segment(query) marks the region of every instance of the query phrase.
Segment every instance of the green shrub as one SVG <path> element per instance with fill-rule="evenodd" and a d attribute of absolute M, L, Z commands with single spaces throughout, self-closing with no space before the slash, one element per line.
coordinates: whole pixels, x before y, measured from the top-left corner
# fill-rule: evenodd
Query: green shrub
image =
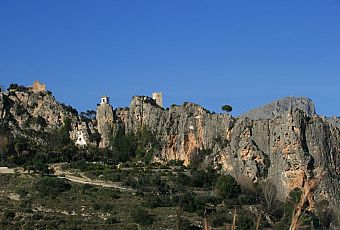
<path fill-rule="evenodd" d="M 190 192 L 186 192 L 186 193 L 178 195 L 179 196 L 174 197 L 174 202 L 175 204 L 177 200 L 177 205 L 182 208 L 183 208 L 184 211 L 192 213 L 195 212 L 199 214 L 199 215 L 203 215 L 203 214 L 206 204 L 210 203 L 215 205 L 219 203 L 220 203 L 219 200 L 214 197 L 208 196 L 197 195 L 194 193 Z"/>
<path fill-rule="evenodd" d="M 113 145 L 114 149 L 119 155 L 119 161 L 124 162 L 136 158 L 148 164 L 152 161 L 153 155 L 156 151 L 160 149 L 160 144 L 154 133 L 147 127 L 143 127 L 138 129 L 136 133 L 130 133 L 126 134 L 122 131 L 119 131 L 113 139 L 112 137 L 111 144 Z"/>
<path fill-rule="evenodd" d="M 289 197 L 290 201 L 294 203 L 295 204 L 299 202 L 301 197 L 302 192 L 301 189 L 297 188 L 295 188 L 289 193 Z"/>
<path fill-rule="evenodd" d="M 28 192 L 24 189 L 20 188 L 21 189 L 17 189 L 16 193 L 22 198 L 27 196 Z"/>
<path fill-rule="evenodd" d="M 240 185 L 238 185 L 235 179 L 235 178 L 230 175 L 221 175 L 218 179 L 216 185 L 217 192 L 219 196 L 225 199 L 232 199 L 237 198 L 241 191 Z"/>
<path fill-rule="evenodd" d="M 164 207 L 168 207 L 175 206 L 175 205 L 171 197 L 172 196 L 166 195 L 161 195 L 149 194 L 144 197 L 144 201 L 143 205 L 146 207 L 151 208 Z"/>
<path fill-rule="evenodd" d="M 42 127 L 47 127 L 47 123 L 45 119 L 43 117 L 39 116 L 35 119 L 36 121 L 36 123 Z"/>
<path fill-rule="evenodd" d="M 5 211 L 3 215 L 3 220 L 10 221 L 12 221 L 15 217 L 16 216 L 15 212 L 11 211 Z"/>
<path fill-rule="evenodd" d="M 248 216 L 250 215 L 244 215 L 240 214 L 242 215 L 238 215 L 238 217 L 236 221 L 236 229 L 240 230 L 244 230 L 255 229 L 254 222 L 254 220 L 253 219 Z"/>
<path fill-rule="evenodd" d="M 19 86 L 19 85 L 15 83 L 11 83 L 7 90 L 8 90 L 8 91 L 17 89 Z"/>
<path fill-rule="evenodd" d="M 90 142 L 95 142 L 97 146 L 98 146 L 101 140 L 101 136 L 98 132 L 97 130 L 96 132 L 92 133 L 90 133 L 89 138 Z"/>
<path fill-rule="evenodd" d="M 109 212 L 111 211 L 113 207 L 112 205 L 108 203 L 104 203 L 100 202 L 101 203 L 95 202 L 92 204 L 92 208 L 97 211 L 101 210 L 101 211 L 105 212 Z"/>
<path fill-rule="evenodd" d="M 232 218 L 230 214 L 229 215 L 229 210 L 222 208 L 224 209 L 218 209 L 214 212 L 210 214 L 208 218 L 212 227 L 216 228 L 221 226 L 225 227 L 227 223 L 231 223 L 232 222 Z"/>
<path fill-rule="evenodd" d="M 15 107 L 16 110 L 15 111 L 17 116 L 20 116 L 28 112 L 27 111 L 27 110 L 19 104 L 16 104 L 16 109 Z"/>
<path fill-rule="evenodd" d="M 105 222 L 105 224 L 109 224 L 110 225 L 119 223 L 121 222 L 116 219 L 117 218 L 111 217 L 109 217 Z"/>
<path fill-rule="evenodd" d="M 142 225 L 145 226 L 151 225 L 154 221 L 154 219 L 152 215 L 145 209 L 140 207 L 137 207 L 137 208 L 131 211 L 131 216 L 134 222 Z"/>
<path fill-rule="evenodd" d="M 183 166 L 184 162 L 184 160 L 173 160 L 175 159 L 171 160 L 166 164 L 169 166 Z"/>
<path fill-rule="evenodd" d="M 223 105 L 222 108 L 223 111 L 230 112 L 232 111 L 232 106 L 228 105 Z"/>
<path fill-rule="evenodd" d="M 71 189 L 71 184 L 65 180 L 54 177 L 44 177 L 38 181 L 35 186 L 40 195 L 44 196 L 48 196 L 54 198 L 60 194 Z"/>
<path fill-rule="evenodd" d="M 192 171 L 192 175 L 190 179 L 190 185 L 194 187 L 207 188 L 211 188 L 215 183 L 218 177 L 216 171 L 210 167 L 205 171 L 206 170 L 194 170 Z"/>

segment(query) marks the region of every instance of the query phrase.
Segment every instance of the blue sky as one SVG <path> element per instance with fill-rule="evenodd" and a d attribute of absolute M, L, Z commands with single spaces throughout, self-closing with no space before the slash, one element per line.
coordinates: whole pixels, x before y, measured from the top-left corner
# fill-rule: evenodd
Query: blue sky
<path fill-rule="evenodd" d="M 121 0 L 48 0 L 34 1 L 0 0 L 0 85 L 8 86 L 12 81 L 27 86 L 37 79 L 47 84 L 47 88 L 53 92 L 57 99 L 73 106 L 80 111 L 95 108 L 102 95 L 106 94 L 111 97 L 111 103 L 116 107 L 128 106 L 133 95 L 150 95 L 154 91 L 163 91 L 165 105 L 180 104 L 186 101 L 194 102 L 218 113 L 222 105 L 229 104 L 233 106 L 232 114 L 236 115 L 284 96 L 307 96 L 315 102 L 318 113 L 328 116 L 335 115 L 340 116 L 340 0 L 287 0 L 283 1 L 267 0 L 248 1 L 242 0 L 205 1 L 201 0 L 147 0 L 143 1 Z"/>

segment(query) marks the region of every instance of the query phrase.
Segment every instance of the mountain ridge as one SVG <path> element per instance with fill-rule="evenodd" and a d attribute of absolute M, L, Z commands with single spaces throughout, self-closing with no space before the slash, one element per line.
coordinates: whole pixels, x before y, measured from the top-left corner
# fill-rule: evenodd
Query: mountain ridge
<path fill-rule="evenodd" d="M 68 134 L 74 144 L 82 137 L 86 145 L 103 148 L 110 147 L 113 139 L 118 133 L 126 134 L 138 132 L 141 127 L 148 127 L 160 141 L 160 149 L 152 155 L 155 162 L 168 162 L 172 160 L 183 160 L 185 164 L 189 165 L 195 156 L 199 155 L 202 165 L 210 165 L 232 175 L 239 180 L 248 180 L 252 183 L 265 180 L 273 181 L 282 200 L 296 187 L 302 188 L 309 180 L 322 171 L 328 172 L 315 193 L 315 200 L 319 201 L 325 199 L 334 204 L 338 204 L 340 191 L 339 184 L 340 164 L 339 166 L 340 134 L 339 128 L 326 119 L 315 114 L 314 104 L 308 99 L 302 98 L 289 98 L 274 102 L 275 113 L 267 115 L 268 107 L 255 109 L 255 113 L 251 112 L 246 116 L 234 117 L 229 114 L 215 114 L 194 103 L 185 103 L 179 106 L 172 106 L 165 109 L 156 104 L 152 98 L 144 96 L 134 96 L 128 108 L 121 108 L 113 109 L 110 104 L 98 104 L 96 119 L 84 119 L 71 107 L 60 104 L 49 92 L 32 92 L 27 90 L 5 93 L 1 91 L 0 102 L 1 134 L 9 133 L 14 140 L 19 137 L 32 138 L 37 142 L 51 143 L 51 139 L 43 139 L 52 132 L 63 129 L 69 119 Z"/>

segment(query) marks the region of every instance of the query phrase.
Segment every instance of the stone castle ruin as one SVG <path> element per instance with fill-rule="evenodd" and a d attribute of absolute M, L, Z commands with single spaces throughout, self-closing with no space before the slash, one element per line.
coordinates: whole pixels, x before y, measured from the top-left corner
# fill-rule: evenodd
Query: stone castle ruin
<path fill-rule="evenodd" d="M 30 90 L 34 92 L 45 92 L 46 90 L 46 84 L 44 84 L 40 83 L 37 79 L 33 84 L 32 87 L 29 87 Z"/>

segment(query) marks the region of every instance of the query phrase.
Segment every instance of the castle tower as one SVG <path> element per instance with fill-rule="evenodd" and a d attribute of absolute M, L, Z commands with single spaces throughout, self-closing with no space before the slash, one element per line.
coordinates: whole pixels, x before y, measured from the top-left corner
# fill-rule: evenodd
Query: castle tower
<path fill-rule="evenodd" d="M 162 92 L 155 92 L 153 93 L 152 94 L 152 99 L 154 99 L 157 104 L 161 107 L 163 107 L 162 94 Z"/>
<path fill-rule="evenodd" d="M 101 104 L 100 102 L 101 106 L 103 104 L 110 104 L 109 99 L 109 97 L 108 96 L 105 96 L 101 97 Z"/>
<path fill-rule="evenodd" d="M 36 80 L 35 82 L 34 80 L 33 86 L 31 88 L 33 92 L 45 92 L 46 90 L 46 85 L 41 83 L 40 82 Z"/>

